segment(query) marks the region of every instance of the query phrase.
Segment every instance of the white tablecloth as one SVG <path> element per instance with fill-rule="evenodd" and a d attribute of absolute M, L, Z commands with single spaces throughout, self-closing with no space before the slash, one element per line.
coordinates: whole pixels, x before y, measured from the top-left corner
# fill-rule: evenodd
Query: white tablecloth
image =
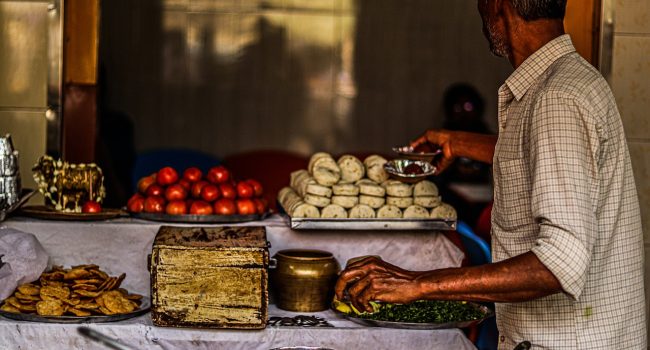
<path fill-rule="evenodd" d="M 336 328 L 308 328 L 270 327 L 262 331 L 206 330 L 163 328 L 152 326 L 149 315 L 118 323 L 89 325 L 138 349 L 266 349 L 282 346 L 322 346 L 338 349 L 470 349 L 474 348 L 460 330 L 418 331 L 363 327 L 337 317 L 330 311 L 318 314 L 332 322 Z M 104 222 L 60 222 L 15 218 L 1 224 L 35 234 L 51 258 L 51 263 L 67 266 L 85 263 L 96 263 L 112 275 L 127 273 L 123 286 L 135 292 L 149 294 L 149 274 L 147 270 L 147 256 L 160 223 L 131 219 L 121 219 Z M 292 231 L 278 215 L 263 221 L 243 224 L 266 226 L 271 256 L 280 249 L 295 248 L 306 248 L 326 250 L 333 253 L 342 266 L 350 258 L 361 255 L 379 255 L 385 260 L 408 269 L 419 270 L 459 266 L 464 254 L 442 235 L 436 232 L 348 231 Z M 102 349 L 77 335 L 75 325 L 31 323 L 0 319 L 0 349 Z M 270 316 L 287 314 L 271 305 L 269 311 Z"/>

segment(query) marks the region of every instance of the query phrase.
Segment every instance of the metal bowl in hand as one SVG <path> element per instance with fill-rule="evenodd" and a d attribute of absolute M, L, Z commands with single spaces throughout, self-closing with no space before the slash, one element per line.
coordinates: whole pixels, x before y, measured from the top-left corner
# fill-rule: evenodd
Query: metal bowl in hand
<path fill-rule="evenodd" d="M 402 182 L 411 183 L 415 183 L 423 180 L 430 176 L 435 174 L 436 168 L 430 163 L 424 161 L 407 159 L 395 159 L 386 163 L 384 166 L 385 171 L 393 178 Z"/>

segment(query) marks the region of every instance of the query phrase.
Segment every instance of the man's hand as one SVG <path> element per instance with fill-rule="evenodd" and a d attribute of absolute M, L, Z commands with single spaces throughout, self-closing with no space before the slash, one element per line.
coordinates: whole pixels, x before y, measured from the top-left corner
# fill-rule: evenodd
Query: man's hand
<path fill-rule="evenodd" d="M 425 133 L 410 143 L 410 146 L 414 148 L 426 144 L 432 144 L 442 148 L 442 156 L 434 158 L 433 164 L 436 168 L 436 174 L 439 174 L 452 164 L 456 157 L 453 152 L 452 145 L 453 131 L 431 129 L 426 131 Z"/>
<path fill-rule="evenodd" d="M 414 148 L 427 143 L 435 145 L 442 149 L 442 156 L 434 158 L 433 164 L 436 168 L 436 174 L 440 173 L 449 167 L 457 157 L 464 157 L 489 164 L 492 164 L 497 137 L 494 135 L 487 135 L 458 131 L 452 131 L 441 129 L 430 129 L 409 144 Z"/>
<path fill-rule="evenodd" d="M 372 308 L 369 304 L 370 301 L 380 301 L 394 303 L 409 303 L 419 299 L 419 284 L 417 280 L 418 273 L 402 269 L 375 257 L 370 257 L 350 265 L 342 272 L 336 284 L 335 290 L 337 299 L 344 300 L 346 288 L 351 302 L 358 310 L 372 312 Z"/>

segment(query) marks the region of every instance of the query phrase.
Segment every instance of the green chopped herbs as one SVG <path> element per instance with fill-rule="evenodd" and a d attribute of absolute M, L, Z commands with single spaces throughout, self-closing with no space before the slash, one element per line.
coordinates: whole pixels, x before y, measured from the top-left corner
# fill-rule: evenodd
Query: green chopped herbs
<path fill-rule="evenodd" d="M 407 305 L 383 303 L 372 303 L 375 310 L 373 313 L 361 313 L 356 317 L 373 320 L 415 323 L 443 323 L 469 321 L 483 318 L 486 314 L 474 306 L 466 302 L 450 301 L 417 301 Z"/>

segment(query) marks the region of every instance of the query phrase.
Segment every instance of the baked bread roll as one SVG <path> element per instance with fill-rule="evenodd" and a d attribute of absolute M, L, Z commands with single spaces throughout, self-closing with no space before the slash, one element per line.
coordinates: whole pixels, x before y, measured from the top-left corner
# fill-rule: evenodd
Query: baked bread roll
<path fill-rule="evenodd" d="M 359 198 L 356 196 L 333 196 L 331 200 L 331 204 L 336 204 L 341 206 L 344 208 L 349 209 L 353 207 L 359 203 Z"/>
<path fill-rule="evenodd" d="M 441 202 L 441 197 L 439 196 L 415 196 L 414 199 L 414 204 L 417 205 L 430 209 L 439 206 Z"/>
<path fill-rule="evenodd" d="M 334 171 L 329 168 L 323 167 L 315 167 L 313 174 L 314 178 L 318 184 L 325 186 L 331 186 L 337 183 L 340 179 L 341 173 Z"/>
<path fill-rule="evenodd" d="M 299 183 L 305 179 L 310 177 L 308 172 L 307 171 L 307 170 L 302 169 L 292 172 L 290 175 L 290 185 L 294 190 L 298 191 L 299 185 Z"/>
<path fill-rule="evenodd" d="M 364 164 L 366 168 L 367 177 L 376 182 L 380 183 L 389 179 L 389 175 L 384 169 L 384 165 L 388 161 L 382 157 L 378 155 L 371 155 L 364 160 Z"/>
<path fill-rule="evenodd" d="M 329 187 L 323 186 L 315 183 L 315 180 L 314 183 L 310 183 L 306 184 L 305 193 L 305 195 L 308 194 L 325 197 L 330 198 L 332 195 L 332 189 Z"/>
<path fill-rule="evenodd" d="M 313 173 L 313 169 L 314 163 L 318 160 L 322 158 L 329 158 L 333 160 L 332 156 L 328 153 L 324 152 L 317 152 L 311 156 L 310 161 L 309 161 L 307 170 L 309 173 Z"/>
<path fill-rule="evenodd" d="M 386 204 L 391 205 L 397 206 L 398 208 L 403 209 L 407 208 L 412 205 L 413 205 L 413 198 L 411 197 L 393 197 L 389 196 L 387 197 L 386 198 Z"/>
<path fill-rule="evenodd" d="M 413 189 L 412 186 L 398 181 L 398 182 L 389 183 L 386 187 L 386 192 L 388 196 L 397 197 L 411 197 L 413 193 Z"/>
<path fill-rule="evenodd" d="M 377 217 L 380 218 L 402 218 L 403 216 L 402 210 L 396 206 L 392 205 L 383 205 L 377 212 Z"/>
<path fill-rule="evenodd" d="M 339 184 L 332 186 L 332 191 L 334 195 L 349 196 L 357 196 L 359 193 L 359 188 L 357 185 L 353 184 L 345 184 L 339 183 Z"/>
<path fill-rule="evenodd" d="M 364 159 L 364 165 L 368 168 L 376 164 L 380 164 L 383 166 L 387 161 L 386 159 L 380 156 L 375 154 L 376 155 L 371 155 Z"/>
<path fill-rule="evenodd" d="M 403 215 L 404 218 L 413 218 L 420 219 L 429 218 L 429 211 L 423 207 L 418 205 L 412 205 L 410 206 L 404 210 Z"/>
<path fill-rule="evenodd" d="M 331 203 L 330 198 L 314 195 L 310 194 L 306 194 L 304 198 L 304 202 L 315 206 L 321 208 L 325 207 Z"/>
<path fill-rule="evenodd" d="M 423 180 L 414 185 L 413 191 L 413 195 L 416 197 L 421 196 L 438 196 L 439 192 L 437 187 L 433 182 L 425 180 Z"/>
<path fill-rule="evenodd" d="M 437 219 L 445 219 L 456 220 L 457 218 L 457 213 L 455 209 L 450 205 L 446 203 L 442 203 L 442 204 L 432 209 L 430 214 L 430 218 Z"/>
<path fill-rule="evenodd" d="M 384 197 L 380 197 L 364 195 L 360 195 L 359 198 L 359 204 L 362 204 L 367 205 L 374 209 L 378 209 L 382 207 L 385 203 L 385 199 Z"/>
<path fill-rule="evenodd" d="M 302 202 L 296 206 L 290 214 L 291 217 L 296 218 L 320 218 L 320 212 L 315 206 Z"/>
<path fill-rule="evenodd" d="M 360 204 L 358 204 L 351 209 L 349 215 L 350 218 L 375 218 L 376 214 L 374 210 L 370 207 L 366 205 Z"/>
<path fill-rule="evenodd" d="M 321 216 L 321 218 L 345 218 L 349 217 L 347 212 L 344 208 L 339 205 L 333 204 L 331 204 L 322 209 Z"/>
<path fill-rule="evenodd" d="M 351 155 L 343 155 L 338 160 L 337 164 L 341 170 L 341 181 L 352 182 L 362 179 L 365 175 L 365 168 L 363 164 L 360 160 L 355 157 Z"/>
<path fill-rule="evenodd" d="M 384 197 L 386 194 L 386 190 L 382 187 L 374 183 L 362 183 L 358 185 L 359 187 L 359 193 L 365 195 L 379 197 Z"/>

